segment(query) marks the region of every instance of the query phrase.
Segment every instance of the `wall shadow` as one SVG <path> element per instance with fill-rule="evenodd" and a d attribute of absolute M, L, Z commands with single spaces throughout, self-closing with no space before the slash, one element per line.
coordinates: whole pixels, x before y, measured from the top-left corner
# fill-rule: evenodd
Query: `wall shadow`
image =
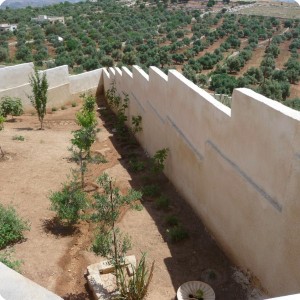
<path fill-rule="evenodd" d="M 128 136 L 124 138 L 118 138 L 115 132 L 115 128 L 116 117 L 107 106 L 104 95 L 102 94 L 97 96 L 97 102 L 100 108 L 99 115 L 103 122 L 103 125 L 111 135 L 110 139 L 113 145 L 120 156 L 119 162 L 128 172 L 133 180 L 129 181 L 132 188 L 140 190 L 143 186 L 151 184 L 159 186 L 161 193 L 171 199 L 170 208 L 166 211 L 158 210 L 155 204 L 155 197 L 147 197 L 143 196 L 142 204 L 151 216 L 157 227 L 162 237 L 167 244 L 172 256 L 164 260 L 175 290 L 182 284 L 187 281 L 199 280 L 210 284 L 216 293 L 216 299 L 229 300 L 240 300 L 247 299 L 246 291 L 233 279 L 234 265 L 218 246 L 214 240 L 210 235 L 202 222 L 197 216 L 189 205 L 181 196 L 165 175 L 161 174 L 158 176 L 153 176 L 149 170 L 150 163 L 144 151 L 137 141 Z M 177 243 L 173 243 L 167 233 L 167 229 L 171 227 L 166 224 L 165 217 L 170 214 L 176 215 L 182 225 L 188 232 L 189 238 Z M 145 164 L 147 170 L 139 172 L 133 172 L 131 163 L 132 157 L 136 157 Z"/>

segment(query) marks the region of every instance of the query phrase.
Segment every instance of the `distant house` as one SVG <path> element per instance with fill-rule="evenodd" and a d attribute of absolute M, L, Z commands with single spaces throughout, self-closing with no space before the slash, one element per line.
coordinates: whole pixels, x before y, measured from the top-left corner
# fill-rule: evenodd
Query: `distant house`
<path fill-rule="evenodd" d="M 7 32 L 9 31 L 14 32 L 17 28 L 17 24 L 0 24 L 0 33 Z"/>
<path fill-rule="evenodd" d="M 48 22 L 52 24 L 56 23 L 54 22 L 59 22 L 63 24 L 65 24 L 65 19 L 64 17 L 52 16 L 43 15 L 39 15 L 39 16 L 35 18 L 31 18 L 31 21 L 38 23 L 43 23 Z"/>

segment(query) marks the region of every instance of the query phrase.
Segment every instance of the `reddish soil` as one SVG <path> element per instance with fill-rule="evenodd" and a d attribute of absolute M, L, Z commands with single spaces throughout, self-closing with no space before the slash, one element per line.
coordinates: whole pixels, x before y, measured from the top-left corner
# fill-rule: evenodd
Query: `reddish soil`
<path fill-rule="evenodd" d="M 285 41 L 279 45 L 280 53 L 277 58 L 276 61 L 276 68 L 282 69 L 284 68 L 284 64 L 287 62 L 290 57 L 289 45 L 291 44 L 291 41 Z"/>
<path fill-rule="evenodd" d="M 265 47 L 262 46 L 257 48 L 253 51 L 253 54 L 251 58 L 246 64 L 237 74 L 239 76 L 245 73 L 249 68 L 254 67 L 258 68 L 260 65 L 262 60 L 265 53 Z"/>
<path fill-rule="evenodd" d="M 20 215 L 31 222 L 31 230 L 26 233 L 26 239 L 14 246 L 16 258 L 23 260 L 22 273 L 39 284 L 69 300 L 91 299 L 86 287 L 86 280 L 84 276 L 87 266 L 100 260 L 90 250 L 94 226 L 82 221 L 74 231 L 65 230 L 53 222 L 54 212 L 49 210 L 50 203 L 47 197 L 51 191 L 59 190 L 62 183 L 66 181 L 71 169 L 77 166 L 69 160 L 70 154 L 67 149 L 70 145 L 71 131 L 76 129 L 75 114 L 79 107 L 69 109 L 46 115 L 45 130 L 40 132 L 37 116 L 25 115 L 17 118 L 15 122 L 6 122 L 4 131 L 0 132 L 2 149 L 6 152 L 6 160 L 0 161 L 0 202 L 4 204 L 12 204 Z M 157 209 L 153 198 L 143 197 L 142 204 L 144 209 L 140 211 L 127 211 L 119 222 L 120 228 L 132 237 L 133 248 L 129 253 L 140 257 L 141 251 L 147 252 L 148 262 L 155 261 L 155 269 L 153 279 L 147 300 L 167 300 L 174 299 L 178 287 L 183 283 L 190 280 L 202 280 L 208 282 L 215 290 L 217 299 L 228 300 L 236 299 L 240 300 L 247 299 L 246 291 L 232 279 L 233 271 L 232 264 L 210 236 L 205 227 L 167 179 L 163 175 L 153 178 L 148 170 L 137 173 L 128 171 L 130 157 L 134 154 L 148 166 L 148 161 L 142 149 L 135 143 L 117 139 L 112 130 L 114 126 L 114 118 L 109 111 L 103 109 L 103 115 L 99 122 L 100 131 L 92 150 L 104 154 L 108 162 L 104 164 L 90 166 L 86 190 L 92 193 L 95 189 L 92 184 L 104 170 L 115 178 L 120 190 L 125 191 L 129 186 L 139 189 L 146 184 L 152 183 L 158 185 L 162 193 L 171 200 L 170 208 L 166 212 Z M 174 244 L 168 239 L 165 217 L 170 214 L 175 214 L 189 233 L 189 238 L 179 243 Z M 11 140 L 14 135 L 23 135 L 26 141 Z M 208 273 L 215 276 L 207 276 Z"/>
<path fill-rule="evenodd" d="M 16 37 L 11 37 L 13 38 L 9 39 L 8 44 L 9 42 L 9 55 L 10 59 L 14 59 L 15 57 L 16 50 L 16 46 L 15 44 L 17 40 Z"/>

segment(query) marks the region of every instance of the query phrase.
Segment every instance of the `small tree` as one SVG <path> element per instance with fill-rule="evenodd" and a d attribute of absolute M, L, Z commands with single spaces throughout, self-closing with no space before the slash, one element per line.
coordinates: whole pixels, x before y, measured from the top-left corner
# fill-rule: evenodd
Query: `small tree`
<path fill-rule="evenodd" d="M 77 125 L 80 125 L 80 129 L 73 131 L 73 138 L 70 140 L 73 146 L 71 149 L 74 159 L 78 162 L 80 167 L 81 183 L 82 189 L 84 186 L 84 176 L 87 170 L 87 162 L 95 163 L 99 163 L 107 161 L 102 157 L 92 158 L 90 154 L 90 150 L 92 145 L 96 139 L 97 127 L 97 122 L 96 115 L 94 110 L 96 102 L 95 97 L 88 95 L 89 96 L 83 95 L 84 101 L 83 107 L 81 111 L 76 114 Z"/>
<path fill-rule="evenodd" d="M 158 174 L 163 172 L 165 165 L 165 161 L 167 158 L 169 150 L 168 148 L 165 148 L 158 150 L 151 159 L 151 169 L 153 173 Z"/>
<path fill-rule="evenodd" d="M 135 202 L 142 197 L 142 193 L 131 189 L 127 195 L 121 195 L 120 191 L 114 184 L 111 178 L 105 173 L 99 177 L 97 182 L 103 190 L 103 193 L 98 193 L 94 195 L 95 202 L 94 206 L 95 212 L 92 216 L 93 221 L 101 221 L 101 227 L 100 227 L 92 248 L 95 253 L 108 258 L 115 267 L 117 280 L 118 281 L 119 272 L 120 266 L 124 260 L 125 254 L 131 247 L 129 236 L 124 236 L 117 227 L 116 223 L 120 215 L 121 209 L 126 206 L 128 206 L 133 209 L 139 209 L 142 207 Z"/>
<path fill-rule="evenodd" d="M 47 97 L 48 85 L 47 77 L 45 71 L 42 76 L 39 73 L 37 69 L 35 69 L 33 75 L 30 75 L 30 84 L 32 88 L 32 91 L 33 95 L 29 96 L 28 96 L 34 108 L 36 109 L 40 123 L 41 127 L 40 128 L 42 131 L 43 127 L 43 121 L 46 114 Z"/>

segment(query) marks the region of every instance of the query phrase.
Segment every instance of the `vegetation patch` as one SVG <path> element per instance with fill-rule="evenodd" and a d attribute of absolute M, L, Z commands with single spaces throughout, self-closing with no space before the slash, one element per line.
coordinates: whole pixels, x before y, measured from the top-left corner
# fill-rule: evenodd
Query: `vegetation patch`
<path fill-rule="evenodd" d="M 5 206 L 0 203 L 0 249 L 2 249 L 9 245 L 19 241 L 23 239 L 24 237 L 24 231 L 26 231 L 30 229 L 29 223 L 18 216 L 15 209 L 11 206 Z"/>

